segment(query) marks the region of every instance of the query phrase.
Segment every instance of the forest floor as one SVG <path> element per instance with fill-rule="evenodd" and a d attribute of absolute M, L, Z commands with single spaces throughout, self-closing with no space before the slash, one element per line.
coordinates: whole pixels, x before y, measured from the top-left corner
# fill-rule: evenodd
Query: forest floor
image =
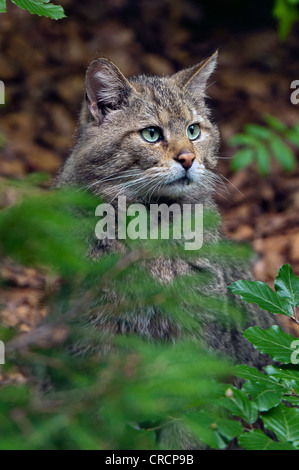
<path fill-rule="evenodd" d="M 0 109 L 0 131 L 3 143 L 0 153 L 0 176 L 6 179 L 10 177 L 22 178 L 31 171 L 48 172 L 54 177 L 71 150 L 83 91 L 84 72 L 90 61 L 101 54 L 115 61 L 126 74 L 131 75 L 139 72 L 168 74 L 201 59 L 202 48 L 191 47 L 188 54 L 181 44 L 189 40 L 179 31 L 176 49 L 166 59 L 164 54 L 148 53 L 137 40 L 132 30 L 114 18 L 99 27 L 88 21 L 80 23 L 70 19 L 63 25 L 30 17 L 27 13 L 13 9 L 13 15 L 1 15 L 0 26 L 3 36 L 0 48 L 0 77 L 6 84 L 7 104 Z M 222 142 L 218 171 L 227 179 L 226 189 L 220 185 L 216 195 L 223 217 L 224 231 L 230 239 L 249 242 L 257 255 L 253 268 L 256 279 L 267 282 L 271 287 L 281 265 L 289 262 L 297 276 L 299 273 L 299 164 L 293 173 L 287 173 L 273 160 L 270 176 L 261 176 L 253 166 L 233 174 L 228 165 L 235 152 L 227 143 L 230 137 L 241 130 L 246 123 L 263 123 L 262 116 L 267 113 L 275 116 L 288 125 L 293 125 L 299 121 L 299 108 L 290 102 L 290 82 L 299 78 L 295 59 L 298 48 L 298 37 L 290 35 L 287 44 L 279 42 L 275 31 L 263 30 L 239 35 L 238 40 L 229 37 L 220 53 L 219 67 L 209 91 L 216 121 L 221 126 Z M 0 294 L 4 305 L 1 316 L 5 323 L 16 327 L 21 331 L 27 331 L 40 322 L 47 312 L 41 301 L 49 279 L 42 273 L 32 268 L 24 268 L 7 261 L 1 263 L 1 274 L 7 284 Z M 0 206 L 5 207 L 14 201 L 15 195 L 12 189 L 0 193 Z M 211 49 L 218 39 L 212 38 Z M 19 26 L 16 32 L 16 20 Z"/>

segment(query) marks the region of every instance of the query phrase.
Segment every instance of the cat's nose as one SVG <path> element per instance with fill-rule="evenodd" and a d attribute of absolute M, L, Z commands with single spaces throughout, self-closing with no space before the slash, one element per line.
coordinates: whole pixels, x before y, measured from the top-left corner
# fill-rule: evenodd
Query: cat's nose
<path fill-rule="evenodd" d="M 176 159 L 183 167 L 183 168 L 187 170 L 192 166 L 193 162 L 195 159 L 196 158 L 194 153 L 185 152 L 187 153 L 182 152 L 181 155 L 180 153 Z"/>

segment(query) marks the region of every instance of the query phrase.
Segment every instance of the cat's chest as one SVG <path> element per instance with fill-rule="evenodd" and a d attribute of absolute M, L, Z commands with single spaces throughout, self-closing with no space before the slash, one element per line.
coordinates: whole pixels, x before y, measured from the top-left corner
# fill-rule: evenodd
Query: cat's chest
<path fill-rule="evenodd" d="M 160 257 L 147 263 L 147 266 L 152 276 L 161 283 L 165 284 L 173 282 L 177 278 L 190 275 L 194 276 L 198 276 L 198 285 L 193 283 L 192 286 L 196 286 L 202 290 L 214 295 L 221 294 L 219 295 L 227 294 L 224 271 L 223 267 L 217 264 L 212 262 L 206 258 L 196 258 L 191 261 L 189 261 L 179 258 L 172 259 Z M 189 284 L 187 279 L 186 286 L 186 296 L 188 290 Z"/>

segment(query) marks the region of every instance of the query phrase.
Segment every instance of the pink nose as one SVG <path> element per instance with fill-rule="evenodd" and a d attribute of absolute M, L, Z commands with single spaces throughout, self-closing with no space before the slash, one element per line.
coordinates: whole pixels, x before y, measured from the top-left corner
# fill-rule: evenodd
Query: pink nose
<path fill-rule="evenodd" d="M 195 154 L 193 153 L 182 153 L 176 158 L 186 170 L 190 168 L 192 166 L 193 162 L 195 159 Z"/>

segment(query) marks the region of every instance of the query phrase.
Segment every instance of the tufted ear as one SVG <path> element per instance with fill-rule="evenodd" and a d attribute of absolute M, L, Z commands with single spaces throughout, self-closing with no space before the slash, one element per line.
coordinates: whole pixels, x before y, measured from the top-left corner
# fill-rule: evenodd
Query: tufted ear
<path fill-rule="evenodd" d="M 100 58 L 100 59 L 93 61 L 87 70 L 86 74 L 85 83 L 87 106 L 94 119 L 99 123 L 101 123 L 106 113 L 111 109 L 117 109 L 128 96 L 132 92 L 133 88 L 128 81 L 116 66 L 110 61 L 108 59 Z"/>
<path fill-rule="evenodd" d="M 207 87 L 207 83 L 210 76 L 214 71 L 217 64 L 218 51 L 215 51 L 210 57 L 196 65 L 183 70 L 175 74 L 172 78 L 179 87 L 189 91 L 193 95 L 200 97 L 205 96 L 205 91 Z"/>

